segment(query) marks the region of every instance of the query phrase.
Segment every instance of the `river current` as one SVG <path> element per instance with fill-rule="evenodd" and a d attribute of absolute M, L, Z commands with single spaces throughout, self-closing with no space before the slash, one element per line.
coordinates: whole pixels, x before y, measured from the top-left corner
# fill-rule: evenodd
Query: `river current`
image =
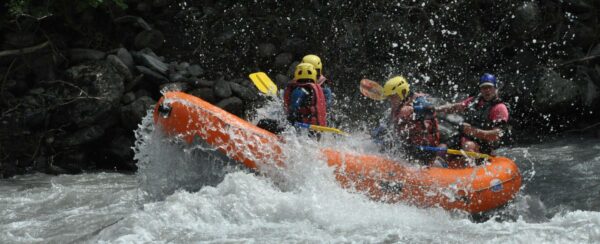
<path fill-rule="evenodd" d="M 451 212 L 436 208 L 421 208 L 404 204 L 388 204 L 372 201 L 360 194 L 341 188 L 334 179 L 331 169 L 309 153 L 317 147 L 301 137 L 294 141 L 295 149 L 289 156 L 287 169 L 274 169 L 272 173 L 260 174 L 239 168 L 222 157 L 212 156 L 206 148 L 190 148 L 182 149 L 180 145 L 168 143 L 151 129 L 146 118 L 144 128 L 138 129 L 136 153 L 140 168 L 136 175 L 113 173 L 94 173 L 53 176 L 40 174 L 20 176 L 0 181 L 0 243 L 210 243 L 458 243 L 596 243 L 600 241 L 600 146 L 599 139 L 570 134 L 536 143 L 501 149 L 498 154 L 514 159 L 519 166 L 523 177 L 523 186 L 518 196 L 503 211 L 502 216 L 480 223 L 474 222 L 465 213 Z M 374 149 L 363 137 L 359 136 L 346 140 L 323 140 L 342 149 L 369 152 Z"/>

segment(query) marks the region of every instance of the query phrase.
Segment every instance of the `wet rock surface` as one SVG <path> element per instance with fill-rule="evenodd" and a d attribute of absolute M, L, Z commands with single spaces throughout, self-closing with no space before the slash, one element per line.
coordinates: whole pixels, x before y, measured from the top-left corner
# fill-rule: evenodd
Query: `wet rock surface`
<path fill-rule="evenodd" d="M 511 4 L 494 1 L 417 2 L 409 1 L 338 1 L 286 2 L 256 1 L 245 3 L 230 1 L 163 1 L 137 0 L 124 2 L 129 7 L 123 10 L 110 0 L 95 8 L 82 5 L 86 11 L 59 11 L 43 16 L 2 14 L 2 37 L 0 41 L 0 177 L 38 171 L 56 174 L 100 170 L 136 170 L 133 158 L 133 130 L 160 97 L 160 90 L 183 90 L 240 116 L 251 114 L 251 108 L 263 99 L 247 77 L 250 72 L 265 71 L 282 90 L 289 79 L 294 66 L 305 54 L 314 53 L 323 58 L 325 75 L 334 81 L 331 85 L 338 101 L 334 105 L 335 117 L 378 119 L 382 105 L 363 98 L 357 91 L 358 81 L 365 77 L 381 82 L 395 74 L 407 75 L 415 90 L 425 91 L 447 101 L 454 101 L 476 92 L 477 77 L 484 72 L 496 73 L 500 81 L 500 95 L 510 106 L 514 128 L 544 133 L 591 128 L 600 120 L 600 3 L 596 1 L 517 1 Z M 351 118 L 332 122 L 338 126 L 351 126 Z M 362 111 L 375 111 L 366 117 Z"/>

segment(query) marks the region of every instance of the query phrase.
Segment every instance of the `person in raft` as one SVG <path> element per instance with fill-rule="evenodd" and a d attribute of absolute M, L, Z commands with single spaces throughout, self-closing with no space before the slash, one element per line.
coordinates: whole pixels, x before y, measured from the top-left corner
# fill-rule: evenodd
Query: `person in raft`
<path fill-rule="evenodd" d="M 327 112 L 326 99 L 322 88 L 317 82 L 317 72 L 314 66 L 308 63 L 301 63 L 296 66 L 294 73 L 294 82 L 290 82 L 286 88 L 284 94 L 284 106 L 286 110 L 288 121 L 293 125 L 297 122 L 314 125 L 327 126 Z"/>
<path fill-rule="evenodd" d="M 323 65 L 320 58 L 317 55 L 311 54 L 304 56 L 302 60 L 302 63 L 307 63 L 312 64 L 315 68 L 317 72 L 317 82 L 321 87 L 325 96 L 326 100 L 327 108 L 330 109 L 332 105 L 333 99 L 333 94 L 331 88 L 331 86 L 333 83 L 330 79 L 326 78 L 323 74 Z"/>
<path fill-rule="evenodd" d="M 507 106 L 498 96 L 497 80 L 495 76 L 485 72 L 479 79 L 479 95 L 469 97 L 461 102 L 439 106 L 434 110 L 439 113 L 456 113 L 464 115 L 464 123 L 462 123 L 461 131 L 459 140 L 449 146 L 459 146 L 464 150 L 490 154 L 501 145 L 502 139 L 507 129 L 509 117 L 509 112 Z"/>
<path fill-rule="evenodd" d="M 299 122 L 307 124 L 321 125 L 324 126 L 329 118 L 329 114 L 324 112 L 330 108 L 333 99 L 333 95 L 329 86 L 330 81 L 321 73 L 322 69 L 322 63 L 320 58 L 312 53 L 303 57 L 302 62 L 296 67 L 293 79 L 288 84 L 284 90 L 284 107 L 288 115 L 287 118 L 290 123 Z M 286 128 L 277 121 L 272 119 L 262 119 L 258 122 L 257 126 L 279 135 Z M 313 96 L 313 94 L 320 94 L 324 94 L 325 108 L 320 107 L 321 95 Z M 312 69 L 306 70 L 301 74 L 298 73 L 299 66 L 308 69 L 308 65 L 312 65 Z M 313 98 L 318 99 L 314 106 L 309 106 L 308 104 L 315 101 L 311 101 Z M 324 120 L 321 118 L 323 114 L 327 114 Z M 314 84 L 319 87 L 313 87 Z M 321 92 L 313 92 L 318 90 Z"/>
<path fill-rule="evenodd" d="M 383 96 L 389 100 L 391 105 L 391 123 L 394 128 L 397 141 L 401 143 L 403 150 L 408 157 L 409 161 L 418 161 L 418 163 L 425 165 L 431 165 L 436 157 L 436 153 L 419 150 L 419 146 L 438 146 L 440 139 L 438 127 L 438 121 L 433 106 L 428 99 L 426 94 L 422 93 L 414 92 L 410 89 L 410 85 L 403 76 L 395 76 L 387 81 L 383 88 Z M 437 166 L 443 166 L 443 160 L 441 165 Z"/>

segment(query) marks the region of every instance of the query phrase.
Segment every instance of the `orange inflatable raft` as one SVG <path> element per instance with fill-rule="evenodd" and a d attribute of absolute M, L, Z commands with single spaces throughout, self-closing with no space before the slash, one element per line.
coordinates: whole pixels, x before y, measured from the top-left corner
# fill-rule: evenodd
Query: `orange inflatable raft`
<path fill-rule="evenodd" d="M 490 162 L 483 165 L 464 169 L 431 168 L 418 167 L 374 155 L 366 155 L 340 151 L 330 148 L 323 148 L 320 153 L 330 166 L 335 168 L 335 176 L 342 186 L 366 194 L 372 199 L 392 203 L 401 201 L 423 207 L 440 207 L 450 210 L 462 210 L 472 213 L 480 213 L 495 209 L 506 204 L 515 197 L 521 187 L 521 177 L 517 166 L 512 160 L 502 157 L 492 158 Z M 154 110 L 154 124 L 169 137 L 179 137 L 189 144 L 202 140 L 228 157 L 252 169 L 260 171 L 261 165 L 284 165 L 285 159 L 281 149 L 286 145 L 279 137 L 194 96 L 179 92 L 168 92 L 160 100 Z"/>

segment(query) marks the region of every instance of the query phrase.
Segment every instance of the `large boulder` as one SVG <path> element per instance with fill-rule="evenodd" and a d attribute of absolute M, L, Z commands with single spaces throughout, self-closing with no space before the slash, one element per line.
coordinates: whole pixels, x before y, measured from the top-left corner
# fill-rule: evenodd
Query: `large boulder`
<path fill-rule="evenodd" d="M 60 124 L 64 122 L 73 124 L 79 127 L 85 127 L 91 125 L 115 112 L 119 104 L 124 91 L 124 79 L 113 67 L 107 60 L 100 60 L 68 68 L 66 72 L 67 81 L 56 81 L 47 83 L 46 93 L 50 104 L 55 104 L 56 110 L 52 120 Z"/>
<path fill-rule="evenodd" d="M 562 105 L 573 103 L 580 103 L 580 97 L 584 88 L 580 86 L 572 80 L 563 78 L 560 74 L 550 69 L 544 69 L 542 74 L 536 85 L 536 91 L 534 95 L 534 103 L 540 110 L 545 111 L 551 110 L 552 107 Z"/>
<path fill-rule="evenodd" d="M 128 130 L 132 130 L 137 128 L 139 123 L 141 123 L 142 119 L 153 106 L 157 102 L 151 98 L 146 96 L 142 96 L 133 102 L 122 107 L 120 111 L 121 124 Z"/>

